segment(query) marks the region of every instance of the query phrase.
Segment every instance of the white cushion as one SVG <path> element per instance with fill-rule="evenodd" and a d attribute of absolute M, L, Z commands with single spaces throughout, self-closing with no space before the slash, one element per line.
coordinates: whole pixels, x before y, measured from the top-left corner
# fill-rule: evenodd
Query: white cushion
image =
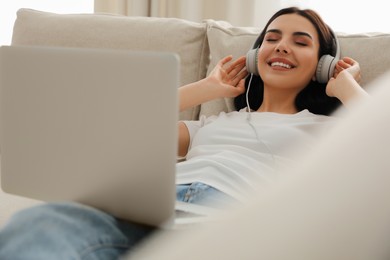
<path fill-rule="evenodd" d="M 355 34 L 337 33 L 340 44 L 341 51 L 341 55 L 350 57 L 358 61 L 360 65 L 362 74 L 362 86 L 365 87 L 371 82 L 386 72 L 390 69 L 390 34 L 370 32 L 365 34 Z"/>
<path fill-rule="evenodd" d="M 207 72 L 207 76 L 218 62 L 222 58 L 228 55 L 233 55 L 233 59 L 235 59 L 246 54 L 252 47 L 256 39 L 260 32 L 260 28 L 248 27 L 235 27 L 228 23 L 229 22 L 221 21 L 207 20 L 208 27 L 207 28 L 207 35 L 210 51 L 210 64 Z M 235 110 L 232 98 L 225 98 L 223 99 L 213 100 L 201 105 L 200 114 L 208 116 L 217 114 L 221 111 L 229 112 Z"/>

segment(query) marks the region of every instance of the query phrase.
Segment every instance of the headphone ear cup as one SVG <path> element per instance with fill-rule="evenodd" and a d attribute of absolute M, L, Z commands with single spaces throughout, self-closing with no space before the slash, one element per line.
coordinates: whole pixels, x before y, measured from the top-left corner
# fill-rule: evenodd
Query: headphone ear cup
<path fill-rule="evenodd" d="M 248 51 L 246 57 L 246 68 L 249 73 L 253 74 L 258 76 L 259 74 L 257 66 L 257 60 L 258 48 L 256 48 Z"/>
<path fill-rule="evenodd" d="M 337 61 L 334 56 L 328 55 L 323 55 L 320 59 L 317 65 L 316 72 L 316 80 L 320 83 L 327 83 L 334 73 L 334 69 L 337 62 Z"/>

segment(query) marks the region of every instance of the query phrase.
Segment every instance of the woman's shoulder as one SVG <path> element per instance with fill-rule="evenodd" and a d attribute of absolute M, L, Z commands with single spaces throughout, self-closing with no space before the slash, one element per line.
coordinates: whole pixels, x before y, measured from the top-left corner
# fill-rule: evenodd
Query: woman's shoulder
<path fill-rule="evenodd" d="M 318 114 L 312 112 L 307 109 L 305 109 L 295 114 L 302 117 L 313 118 L 324 120 L 330 120 L 334 117 L 328 115 Z"/>

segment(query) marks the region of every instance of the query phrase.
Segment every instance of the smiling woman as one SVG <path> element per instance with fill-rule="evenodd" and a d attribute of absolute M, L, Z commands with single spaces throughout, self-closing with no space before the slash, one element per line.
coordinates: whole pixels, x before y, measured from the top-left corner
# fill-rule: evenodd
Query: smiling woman
<path fill-rule="evenodd" d="M 342 101 L 326 94 L 326 84 L 335 71 L 335 63 L 329 61 L 328 57 L 334 57 L 338 52 L 338 44 L 332 30 L 314 10 L 304 10 L 292 7 L 280 10 L 269 21 L 255 42 L 253 48 L 249 53 L 253 54 L 256 58 L 247 58 L 248 61 L 256 61 L 254 65 L 246 66 L 256 68 L 248 70 L 252 74 L 246 84 L 247 94 L 235 97 L 235 107 L 241 109 L 250 104 L 250 108 L 259 111 L 265 111 L 273 107 L 277 106 L 285 112 L 297 112 L 306 109 L 315 114 L 328 115 L 338 107 Z M 275 98 L 276 93 L 282 93 L 283 98 Z M 251 84 L 256 87 L 250 88 Z"/>
<path fill-rule="evenodd" d="M 12 1 L 0 1 L 0 17 L 2 18 L 2 22 L 0 24 L 0 45 L 8 45 L 11 43 L 11 39 L 13 27 L 14 22 L 16 18 L 16 11 L 20 8 L 30 8 L 45 11 L 49 11 L 59 13 L 93 13 L 94 7 L 94 0 L 85 0 L 81 1 L 75 0 L 59 0 L 55 1 L 47 0 L 16 0 Z"/>
<path fill-rule="evenodd" d="M 336 68 L 338 75 L 323 86 L 313 80 L 313 63 L 333 49 L 333 40 L 328 28 L 311 11 L 290 9 L 277 12 L 260 33 L 251 28 L 242 34 L 242 29 L 213 21 L 200 25 L 176 19 L 171 19 L 175 30 L 161 19 L 121 18 L 119 28 L 116 16 L 96 16 L 106 21 L 115 20 L 102 31 L 92 30 L 98 37 L 87 36 L 90 46 L 103 46 L 101 39 L 122 47 L 123 38 L 130 39 L 124 43 L 128 49 L 132 44 L 167 51 L 185 39 L 187 48 L 172 48 L 184 52 L 183 59 L 192 54 L 184 69 L 195 63 L 197 69 L 192 72 L 198 80 L 190 80 L 178 90 L 180 109 L 196 108 L 212 101 L 244 95 L 251 83 L 246 84 L 245 57 L 233 59 L 232 51 L 243 56 L 251 45 L 258 49 L 256 68 L 264 68 L 252 82 L 252 90 L 263 88 L 265 96 L 250 95 L 259 102 L 256 111 L 234 107 L 237 111 L 217 111 L 217 114 L 179 122 L 179 152 L 186 160 L 177 164 L 177 199 L 191 210 L 204 209 L 205 205 L 220 206 L 220 199 L 229 204 L 243 203 L 246 209 L 262 198 L 266 199 L 257 205 L 255 214 L 241 213 L 251 218 L 237 221 L 236 213 L 221 212 L 225 219 L 210 219 L 215 229 L 202 235 L 217 238 L 207 244 L 221 255 L 208 255 L 210 248 L 197 248 L 199 241 L 188 242 L 179 247 L 177 242 L 171 245 L 170 252 L 189 255 L 196 259 L 246 259 L 259 259 L 258 255 L 268 251 L 275 256 L 286 248 L 305 259 L 316 258 L 311 247 L 301 241 L 306 237 L 313 247 L 326 244 L 321 240 L 325 235 L 330 241 L 340 237 L 329 252 L 338 252 L 344 241 L 350 242 L 350 237 L 363 237 L 363 241 L 377 242 L 367 232 L 366 225 L 379 222 L 371 218 L 357 217 L 358 225 L 349 225 L 354 216 L 366 216 L 360 212 L 379 214 L 378 207 L 389 208 L 389 203 L 376 204 L 366 198 L 370 193 L 363 187 L 371 180 L 372 170 L 383 162 L 388 162 L 384 148 L 379 161 L 370 148 L 390 147 L 384 140 L 373 140 L 357 131 L 366 117 L 386 122 L 385 117 L 375 117 L 379 112 L 359 114 L 359 121 L 352 121 L 343 132 L 332 131 L 339 118 L 310 112 L 314 102 L 322 109 L 322 103 L 315 99 L 295 107 L 296 89 L 304 87 L 348 101 L 348 97 L 339 94 L 359 90 L 358 84 L 342 84 L 354 80 L 360 71 L 359 64 L 350 59 L 341 59 Z M 10 219 L 0 232 L 0 259 L 9 259 L 45 255 L 50 259 L 69 258 L 80 255 L 104 259 L 103 254 L 124 254 L 143 238 L 150 236 L 151 229 L 115 218 L 99 210 L 72 204 L 45 204 L 20 212 Z M 367 55 L 365 61 L 369 66 L 375 62 L 376 67 L 389 67 L 386 44 L 367 48 L 358 47 L 343 37 L 344 50 L 354 49 L 356 54 L 379 49 L 379 55 Z M 65 25 L 72 37 L 84 37 L 77 25 L 85 24 L 85 18 L 72 15 Z M 14 32 L 28 40 L 34 39 L 39 28 L 30 24 L 19 24 Z M 305 179 L 303 185 L 290 187 L 279 181 L 294 179 L 294 166 L 305 166 L 307 174 L 295 176 L 297 181 Z M 163 241 L 183 242 L 183 232 L 168 231 Z M 320 133 L 331 133 L 328 149 L 317 150 L 323 142 Z M 344 173 L 357 173 L 359 169 L 365 173 L 364 178 L 347 175 L 348 180 L 338 184 Z M 220 53 L 214 51 L 227 47 L 216 41 L 237 45 L 241 52 L 233 48 Z M 40 14 L 32 20 L 48 21 L 47 17 L 63 19 L 53 14 Z M 374 160 L 366 167 L 360 155 L 374 154 Z M 55 23 L 46 23 L 61 37 L 68 39 Z M 380 137 L 384 137 L 390 131 L 388 127 L 375 127 Z M 176 257 L 162 257 L 149 247 L 154 256 L 142 259 L 179 259 Z M 270 194 L 286 204 L 281 206 L 267 200 Z M 388 195 L 388 183 L 381 182 L 380 194 Z M 230 256 L 219 245 L 232 243 Z M 235 41 L 226 41 L 228 32 L 237 32 Z M 42 35 L 42 40 L 53 40 L 52 32 Z M 302 77 L 307 85 L 297 86 L 296 79 Z M 111 30 L 124 38 L 107 37 Z M 300 156 L 303 151 L 317 157 L 304 158 Z M 334 228 L 346 227 L 345 232 L 333 233 Z M 219 54 L 224 55 L 211 66 L 210 57 L 215 60 Z M 248 257 L 241 254 L 251 248 L 253 253 Z M 348 257 L 329 257 L 326 259 L 357 259 Z M 355 184 L 351 194 L 347 188 L 349 183 Z M 191 234 L 195 240 L 203 234 L 195 232 Z M 285 239 L 285 245 L 281 251 L 279 241 Z M 282 63 L 287 69 L 273 69 Z M 342 151 L 337 151 L 337 144 L 342 144 Z M 266 35 L 269 30 L 281 33 Z M 264 205 L 276 206 L 269 211 Z M 358 243 L 353 243 L 353 249 L 360 248 Z M 377 61 L 387 55 L 384 63 Z M 307 226 L 307 216 L 313 225 Z M 337 167 L 347 159 L 348 164 Z M 287 190 L 286 196 L 277 192 Z M 356 194 L 360 195 L 357 200 L 351 197 Z M 151 242 L 150 246 L 156 245 L 153 237 Z M 346 220 L 337 223 L 341 216 Z M 326 167 L 317 162 L 327 162 Z M 152 29 L 157 32 L 144 34 Z M 368 204 L 361 209 L 361 202 Z M 91 25 L 102 24 L 99 20 Z M 227 220 L 229 225 L 220 226 Z M 259 243 L 258 236 L 265 238 Z M 270 256 L 263 259 L 279 258 Z M 381 42 L 389 42 L 382 37 Z M 368 122 L 375 126 L 378 122 Z M 339 191 L 335 196 L 333 189 Z M 211 207 L 213 213 L 217 208 Z"/>

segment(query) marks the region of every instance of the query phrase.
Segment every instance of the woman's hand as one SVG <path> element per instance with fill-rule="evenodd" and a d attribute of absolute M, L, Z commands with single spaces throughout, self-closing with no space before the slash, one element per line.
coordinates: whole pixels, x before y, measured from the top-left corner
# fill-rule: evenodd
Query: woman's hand
<path fill-rule="evenodd" d="M 248 73 L 245 68 L 246 62 L 246 57 L 241 57 L 232 62 L 232 56 L 227 56 L 219 61 L 208 77 L 181 87 L 179 89 L 179 107 L 180 111 L 193 107 L 214 99 L 226 97 L 235 97 L 245 92 L 245 81 L 244 79 Z"/>
<path fill-rule="evenodd" d="M 359 63 L 349 57 L 345 57 L 338 62 L 335 68 L 334 76 L 329 81 L 326 87 L 326 94 L 331 97 L 337 97 L 345 106 L 349 103 L 354 99 L 360 98 L 364 98 L 369 97 L 367 93 L 359 84 L 361 79 L 360 68 Z"/>
<path fill-rule="evenodd" d="M 232 62 L 232 56 L 230 55 L 220 60 L 211 72 L 209 76 L 205 79 L 209 85 L 210 91 L 215 91 L 218 93 L 217 96 L 224 97 L 235 97 L 245 92 L 245 78 L 248 74 L 245 67 L 246 63 L 246 57 L 244 56 L 241 57 Z"/>
<path fill-rule="evenodd" d="M 336 65 L 335 68 L 334 74 L 334 78 L 337 78 L 338 75 L 341 71 L 346 70 L 351 74 L 358 83 L 360 83 L 361 79 L 361 73 L 360 66 L 358 62 L 349 57 L 344 57 L 344 58 L 339 60 Z"/>

